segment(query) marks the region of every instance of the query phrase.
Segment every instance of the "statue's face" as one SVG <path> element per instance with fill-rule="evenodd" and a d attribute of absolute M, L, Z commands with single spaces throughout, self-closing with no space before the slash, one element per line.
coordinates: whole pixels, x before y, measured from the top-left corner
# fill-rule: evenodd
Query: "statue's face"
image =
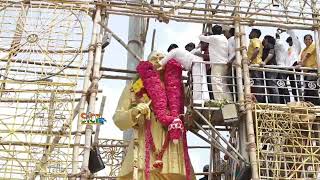
<path fill-rule="evenodd" d="M 159 61 L 164 58 L 164 55 L 162 53 L 156 52 L 151 52 L 151 53 L 148 57 L 148 61 L 152 63 L 157 69 L 160 67 Z"/>

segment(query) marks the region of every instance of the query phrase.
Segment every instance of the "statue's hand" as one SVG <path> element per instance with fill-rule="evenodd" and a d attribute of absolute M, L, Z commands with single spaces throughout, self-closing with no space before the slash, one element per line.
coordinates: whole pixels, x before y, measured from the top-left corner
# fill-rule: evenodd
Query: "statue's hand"
<path fill-rule="evenodd" d="M 136 116 L 140 114 L 143 115 L 147 115 L 149 113 L 150 109 L 148 104 L 144 103 L 139 103 L 137 106 L 132 109 L 132 112 L 134 116 Z"/>
<path fill-rule="evenodd" d="M 150 109 L 148 104 L 144 103 L 139 103 L 136 107 L 132 108 L 132 111 L 131 112 L 135 122 L 136 122 L 138 126 L 136 127 L 143 127 L 143 125 L 145 121 L 145 120 L 150 118 Z"/>

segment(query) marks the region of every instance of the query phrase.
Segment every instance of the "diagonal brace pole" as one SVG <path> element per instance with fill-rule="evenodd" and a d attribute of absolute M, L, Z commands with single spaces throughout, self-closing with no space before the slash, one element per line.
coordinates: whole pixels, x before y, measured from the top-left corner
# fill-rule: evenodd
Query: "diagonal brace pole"
<path fill-rule="evenodd" d="M 225 148 L 209 133 L 205 130 L 196 122 L 194 122 L 197 127 L 201 130 L 210 138 L 211 138 L 214 143 L 213 143 L 206 139 L 204 137 L 197 133 L 196 135 L 207 142 L 208 143 L 212 145 L 216 148 L 223 152 L 234 160 L 238 163 L 239 163 L 239 159 L 235 157 Z M 195 133 L 194 131 L 193 133 Z"/>
<path fill-rule="evenodd" d="M 216 128 L 201 114 L 198 110 L 194 110 L 198 116 L 202 118 L 202 119 L 216 134 L 226 143 L 229 148 L 230 146 L 230 150 L 231 148 L 239 158 L 245 162 L 246 162 L 245 158 L 228 142 L 218 130 L 216 130 Z"/>

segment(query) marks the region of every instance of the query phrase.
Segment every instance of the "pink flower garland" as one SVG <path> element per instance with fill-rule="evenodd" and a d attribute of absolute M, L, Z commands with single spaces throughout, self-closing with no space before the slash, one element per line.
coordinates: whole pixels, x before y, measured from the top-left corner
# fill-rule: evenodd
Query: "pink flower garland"
<path fill-rule="evenodd" d="M 165 72 L 164 81 L 166 89 L 167 96 L 169 104 L 169 108 L 171 116 L 177 117 L 182 113 L 181 110 L 181 106 L 183 107 L 182 101 L 182 97 L 183 95 L 181 91 L 182 89 L 182 68 L 180 64 L 176 61 L 174 60 L 169 60 L 165 68 Z"/>
<path fill-rule="evenodd" d="M 175 118 L 175 117 L 168 115 L 167 108 L 167 98 L 163 84 L 161 83 L 160 76 L 156 69 L 154 68 L 153 64 L 147 61 L 141 61 L 137 67 L 137 71 L 139 74 L 141 79 L 142 79 L 144 87 L 146 90 L 149 97 L 152 101 L 151 103 L 153 107 L 154 112 L 158 120 L 165 126 L 169 126 L 171 123 Z"/>
<path fill-rule="evenodd" d="M 138 72 L 149 97 L 152 101 L 151 103 L 155 114 L 160 123 L 166 127 L 168 127 L 168 133 L 164 143 L 161 150 L 157 156 L 157 159 L 153 166 L 157 168 L 162 168 L 162 162 L 161 160 L 164 152 L 167 148 L 170 140 L 179 140 L 182 135 L 183 140 L 184 162 L 185 160 L 186 176 L 187 180 L 190 180 L 190 162 L 187 148 L 186 133 L 182 122 L 179 118 L 179 115 L 183 113 L 183 100 L 182 69 L 181 65 L 176 61 L 172 59 L 167 64 L 165 68 L 165 88 L 160 79 L 160 75 L 151 63 L 145 61 L 141 62 L 137 67 L 137 72 Z M 146 138 L 145 142 L 146 152 L 145 165 L 146 163 L 145 175 L 146 179 L 149 180 L 150 178 L 150 150 L 155 151 L 155 147 L 152 136 L 151 131 L 151 125 L 148 119 L 147 121 L 146 128 Z M 167 109 L 169 104 L 169 112 Z"/>

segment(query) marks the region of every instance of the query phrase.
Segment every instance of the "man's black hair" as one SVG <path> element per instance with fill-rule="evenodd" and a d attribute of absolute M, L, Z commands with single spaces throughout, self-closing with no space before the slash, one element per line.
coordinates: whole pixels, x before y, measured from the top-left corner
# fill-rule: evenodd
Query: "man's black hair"
<path fill-rule="evenodd" d="M 229 30 L 229 34 L 232 36 L 234 36 L 235 32 L 235 28 L 230 28 Z"/>
<path fill-rule="evenodd" d="M 209 165 L 205 165 L 203 168 L 203 172 L 209 172 Z"/>
<path fill-rule="evenodd" d="M 186 50 L 189 46 L 191 49 L 195 49 L 195 44 L 191 42 L 189 43 L 185 46 L 185 48 Z"/>
<path fill-rule="evenodd" d="M 216 25 L 212 27 L 212 31 L 213 35 L 218 35 L 222 34 L 223 31 L 221 26 L 220 25 Z"/>
<path fill-rule="evenodd" d="M 255 38 L 260 38 L 261 34 L 261 31 L 258 29 L 252 29 L 252 33 L 253 32 L 258 36 Z"/>
<path fill-rule="evenodd" d="M 173 49 L 178 48 L 178 45 L 176 44 L 172 44 L 168 47 L 167 52 L 169 52 Z"/>
<path fill-rule="evenodd" d="M 269 42 L 267 43 L 271 43 L 269 44 L 275 45 L 276 42 L 275 38 L 269 35 L 267 35 L 263 38 L 265 39 Z"/>

